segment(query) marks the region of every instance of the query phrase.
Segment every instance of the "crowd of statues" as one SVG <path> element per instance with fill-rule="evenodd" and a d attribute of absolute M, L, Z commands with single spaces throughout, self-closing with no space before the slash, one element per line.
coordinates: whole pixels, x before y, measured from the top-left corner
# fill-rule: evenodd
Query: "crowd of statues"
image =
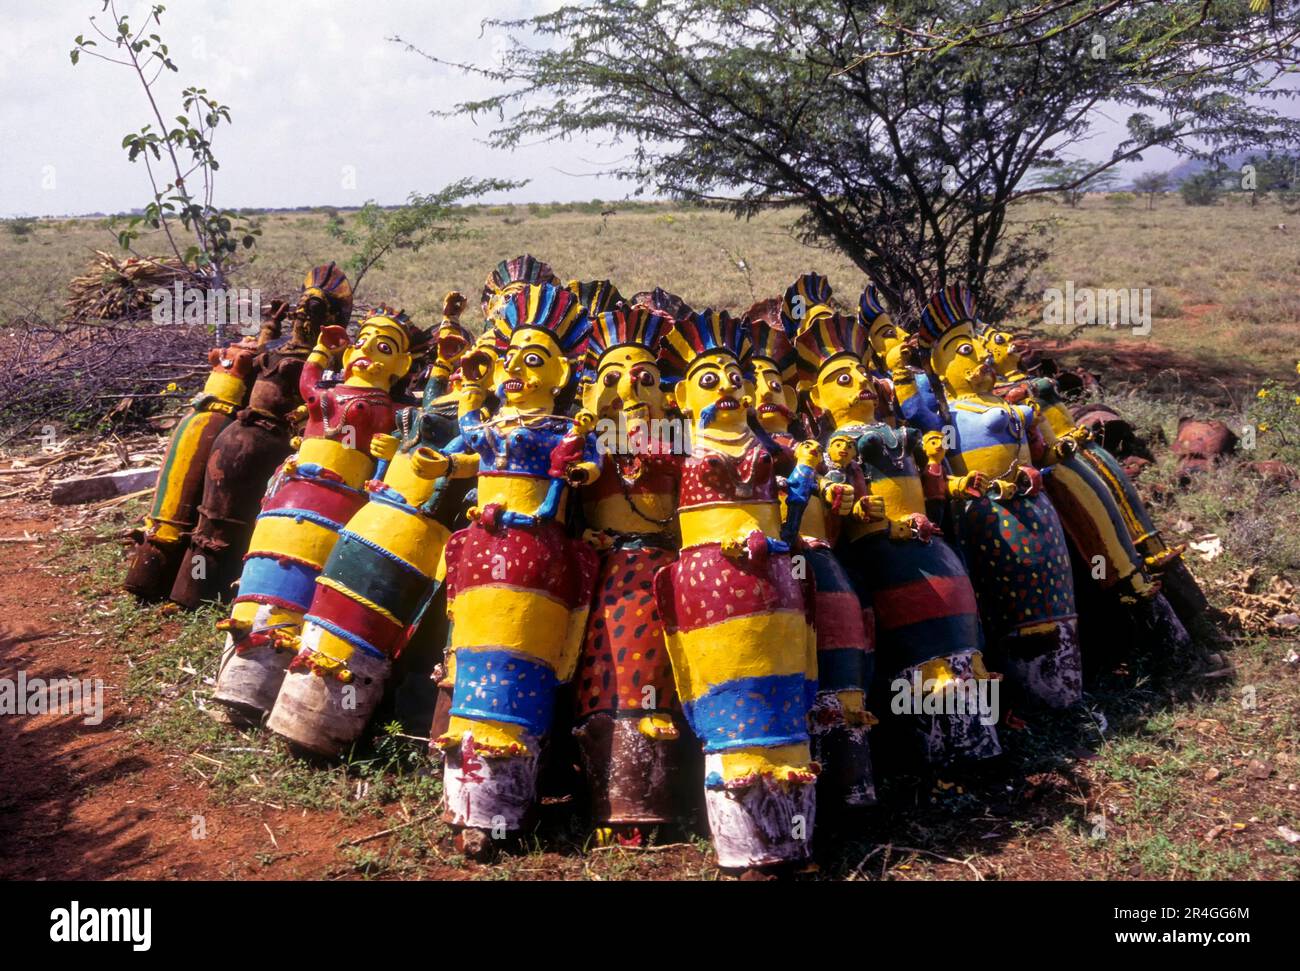
<path fill-rule="evenodd" d="M 872 727 L 889 718 L 907 760 L 938 770 L 999 756 L 998 712 L 974 700 L 1001 696 L 1001 706 L 1065 708 L 1081 700 L 1083 667 L 1075 586 L 1166 650 L 1184 643 L 1194 596 L 1170 606 L 1164 581 L 1182 570 L 1116 460 L 1076 424 L 1051 378 L 1026 375 L 1014 336 L 979 320 L 964 286 L 939 291 L 909 329 L 868 285 L 850 314 L 834 303 L 827 278 L 811 272 L 742 315 L 692 307 L 662 288 L 624 298 L 609 281 L 561 283 L 546 263 L 525 255 L 496 266 L 482 291 L 483 335 L 462 326 L 465 297 L 448 293 L 439 325 L 424 329 L 386 305 L 368 309 L 350 335 L 352 289 L 333 263 L 310 271 L 297 304 L 276 304 L 258 336 L 212 352 L 213 374 L 178 427 L 126 580 L 130 591 L 187 605 L 230 598 L 215 699 L 224 719 L 264 725 L 304 751 L 336 757 L 361 738 L 404 664 L 428 684 L 431 751 L 442 762 L 447 821 L 462 829 L 509 834 L 530 825 L 549 753 L 581 765 L 594 826 L 620 835 L 675 822 L 701 800 L 720 865 L 761 868 L 808 858 L 816 819 L 875 802 Z"/>

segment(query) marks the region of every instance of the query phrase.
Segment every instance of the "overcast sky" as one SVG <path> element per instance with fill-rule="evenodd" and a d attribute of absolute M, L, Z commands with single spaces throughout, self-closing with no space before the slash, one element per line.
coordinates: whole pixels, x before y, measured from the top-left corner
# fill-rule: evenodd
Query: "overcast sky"
<path fill-rule="evenodd" d="M 480 31 L 480 21 L 488 15 L 521 16 L 560 6 L 557 0 L 167 0 L 160 31 L 181 71 L 165 74 L 164 119 L 178 114 L 181 87 L 198 85 L 231 108 L 234 125 L 217 131 L 218 204 L 229 206 L 359 205 L 371 197 L 384 204 L 401 202 L 412 191 L 430 192 L 466 175 L 532 179 L 513 199 L 560 201 L 623 198 L 629 184 L 589 175 L 620 152 L 577 143 L 543 145 L 502 156 L 474 141 L 483 134 L 468 122 L 434 119 L 428 111 L 486 91 L 481 82 L 438 66 L 384 39 L 397 33 L 421 48 L 474 63 L 488 63 L 504 40 Z M 143 91 L 131 70 L 84 56 L 75 68 L 69 59 L 74 36 L 89 32 L 88 16 L 99 16 L 100 0 L 0 0 L 0 216 L 122 211 L 141 206 L 150 194 L 142 165 L 127 162 L 121 137 L 151 119 Z M 118 9 L 142 14 L 150 4 L 119 0 Z"/>
<path fill-rule="evenodd" d="M 160 84 L 165 119 L 178 114 L 180 88 L 201 86 L 231 108 L 234 125 L 219 130 L 214 151 L 222 164 L 215 201 L 226 207 L 356 206 L 371 198 L 385 204 L 400 203 L 411 191 L 430 192 L 466 175 L 531 179 L 531 183 L 500 199 L 550 201 L 624 198 L 631 186 L 598 174 L 622 150 L 578 141 L 539 145 L 507 154 L 494 153 L 475 140 L 484 134 L 467 121 L 434 119 L 428 111 L 486 93 L 483 82 L 438 66 L 385 39 L 396 34 L 424 49 L 472 63 L 489 63 L 505 39 L 479 27 L 486 16 L 525 16 L 561 5 L 556 0 L 169 0 L 160 29 L 181 72 L 165 74 Z M 149 194 L 142 165 L 128 163 L 120 139 L 150 119 L 139 81 L 128 69 L 86 57 L 74 68 L 68 56 L 75 35 L 90 32 L 87 17 L 99 14 L 100 0 L 0 0 L 0 217 L 122 211 L 142 206 Z M 1082 154 L 1104 156 L 1122 131 L 1123 116 L 1117 115 Z M 1139 169 L 1168 167 L 1176 160 L 1169 152 L 1151 152 Z M 117 7 L 142 16 L 150 4 L 126 0 Z"/>

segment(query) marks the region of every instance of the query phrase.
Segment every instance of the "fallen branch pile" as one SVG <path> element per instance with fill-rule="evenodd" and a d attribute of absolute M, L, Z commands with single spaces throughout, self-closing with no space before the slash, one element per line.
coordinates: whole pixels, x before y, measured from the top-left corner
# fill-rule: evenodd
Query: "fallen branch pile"
<path fill-rule="evenodd" d="M 128 258 L 120 261 L 104 251 L 96 251 L 96 256 L 87 272 L 71 280 L 63 320 L 65 324 L 111 322 L 118 325 L 150 319 L 154 305 L 153 292 L 158 289 L 170 289 L 178 281 L 187 287 L 205 287 L 205 280 L 176 258 Z"/>
<path fill-rule="evenodd" d="M 107 419 L 117 426 L 140 425 L 169 402 L 182 403 L 199 390 L 210 368 L 205 359 L 213 340 L 203 326 L 159 326 L 141 324 L 124 326 L 33 327 L 0 333 L 0 445 L 19 443 L 32 436 L 49 438 L 47 427 L 75 429 L 92 427 Z"/>

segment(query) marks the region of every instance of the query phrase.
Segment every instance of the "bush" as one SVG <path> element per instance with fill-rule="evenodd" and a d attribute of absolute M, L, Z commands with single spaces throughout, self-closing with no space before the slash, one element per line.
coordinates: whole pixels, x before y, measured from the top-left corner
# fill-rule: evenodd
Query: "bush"
<path fill-rule="evenodd" d="M 1126 206 L 1130 205 L 1136 200 L 1136 196 L 1132 192 L 1121 191 L 1115 192 L 1109 194 L 1109 201 L 1113 204 L 1119 206 Z"/>
<path fill-rule="evenodd" d="M 4 221 L 9 231 L 14 237 L 25 237 L 33 234 L 37 224 L 36 217 L 18 217 Z"/>
<path fill-rule="evenodd" d="M 1215 205 L 1221 193 L 1220 175 L 1210 172 L 1204 172 L 1187 179 L 1180 185 L 1180 192 L 1186 205 L 1203 206 Z"/>

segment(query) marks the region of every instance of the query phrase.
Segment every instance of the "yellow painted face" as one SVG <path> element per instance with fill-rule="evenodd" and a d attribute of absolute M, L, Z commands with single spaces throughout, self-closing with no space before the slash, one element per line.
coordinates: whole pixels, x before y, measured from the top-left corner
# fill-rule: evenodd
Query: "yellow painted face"
<path fill-rule="evenodd" d="M 744 379 L 738 362 L 732 354 L 715 352 L 704 355 L 693 364 L 682 381 L 678 383 L 676 392 L 680 405 L 698 421 L 708 408 L 713 417 L 709 427 L 721 430 L 738 431 L 746 426 L 747 416 L 743 403 Z"/>
<path fill-rule="evenodd" d="M 855 443 L 849 438 L 845 436 L 833 437 L 827 447 L 827 456 L 831 463 L 841 468 L 846 467 L 857 457 L 857 449 Z"/>
<path fill-rule="evenodd" d="M 922 446 L 924 453 L 931 464 L 941 463 L 944 459 L 946 452 L 942 433 L 937 431 L 925 432 L 922 438 Z"/>
<path fill-rule="evenodd" d="M 907 338 L 907 333 L 893 323 L 889 314 L 880 314 L 871 324 L 868 331 L 869 344 L 872 352 L 883 362 L 890 367 L 889 356 L 891 351 L 897 353 Z"/>
<path fill-rule="evenodd" d="M 516 408 L 528 410 L 549 410 L 569 379 L 570 365 L 555 339 L 546 331 L 530 327 L 515 330 L 500 365 L 503 378 L 500 386 L 504 395 L 504 403 Z"/>
<path fill-rule="evenodd" d="M 796 391 L 793 385 L 785 382 L 776 366 L 767 359 L 759 358 L 754 360 L 755 370 L 754 382 L 746 382 L 747 389 L 752 396 L 759 421 L 768 432 L 786 431 L 797 404 Z"/>
<path fill-rule="evenodd" d="M 970 322 L 962 322 L 944 334 L 931 350 L 931 359 L 934 370 L 941 378 L 950 395 L 958 396 L 987 393 L 992 390 L 997 377 L 987 350 L 976 335 Z"/>
<path fill-rule="evenodd" d="M 356 387 L 372 387 L 387 390 L 408 372 L 412 363 L 407 336 L 401 327 L 386 318 L 372 318 L 363 323 L 355 341 L 344 351 L 342 361 L 345 385 Z"/>
<path fill-rule="evenodd" d="M 1000 376 L 1005 376 L 1019 368 L 1020 362 L 1020 351 L 1015 343 L 1012 335 L 1004 330 L 990 329 L 983 334 L 981 339 L 992 357 L 994 366 Z"/>
<path fill-rule="evenodd" d="M 601 356 L 594 381 L 585 384 L 583 390 L 583 406 L 599 418 L 616 419 L 621 410 L 629 421 L 662 418 L 666 410 L 666 398 L 660 387 L 661 373 L 653 354 L 642 346 L 626 346 L 612 349 Z"/>
<path fill-rule="evenodd" d="M 436 339 L 436 355 L 431 368 L 431 374 L 436 378 L 446 378 L 454 370 L 469 346 L 463 336 L 455 329 L 448 327 L 439 332 Z"/>
<path fill-rule="evenodd" d="M 809 392 L 812 403 L 819 409 L 829 413 L 836 427 L 854 423 L 869 423 L 875 420 L 876 398 L 875 389 L 866 366 L 852 357 L 845 355 L 830 359 L 822 366 Z"/>

